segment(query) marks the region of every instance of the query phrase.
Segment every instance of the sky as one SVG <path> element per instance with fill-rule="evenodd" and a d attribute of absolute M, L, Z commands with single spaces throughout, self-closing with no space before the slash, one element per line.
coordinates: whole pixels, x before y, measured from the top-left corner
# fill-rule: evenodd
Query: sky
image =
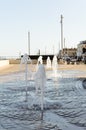
<path fill-rule="evenodd" d="M 37 54 L 39 49 L 41 54 L 57 54 L 60 48 L 61 36 L 61 22 L 60 24 L 61 18 L 61 13 L 63 16 L 63 38 L 65 38 L 65 47 L 71 48 L 72 47 L 77 47 L 77 44 L 81 41 L 86 40 L 86 0 L 0 0 L 0 56 L 18 56 L 21 54 L 28 53 L 28 32 L 30 32 L 30 54 Z"/>

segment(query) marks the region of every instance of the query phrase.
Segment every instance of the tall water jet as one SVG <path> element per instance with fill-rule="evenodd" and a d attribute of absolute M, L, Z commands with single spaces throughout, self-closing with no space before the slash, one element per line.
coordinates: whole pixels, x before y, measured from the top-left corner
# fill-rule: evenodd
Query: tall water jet
<path fill-rule="evenodd" d="M 49 56 L 47 59 L 47 69 L 51 69 L 51 61 Z"/>
<path fill-rule="evenodd" d="M 40 61 L 40 64 L 43 64 L 42 56 L 39 56 L 38 60 L 38 64 Z"/>
<path fill-rule="evenodd" d="M 31 61 L 30 57 L 27 57 L 29 56 L 25 53 L 21 59 L 21 64 L 25 64 L 25 79 L 26 89 L 25 87 L 26 91 L 26 102 L 27 100 L 27 83 L 28 71 L 28 65 L 26 64 L 31 63 Z M 29 70 L 29 72 L 30 72 L 30 71 Z"/>
<path fill-rule="evenodd" d="M 37 62 L 37 70 L 38 68 L 39 63 L 42 64 L 43 64 L 42 56 L 39 56 Z"/>
<path fill-rule="evenodd" d="M 44 89 L 46 82 L 46 78 L 45 69 L 43 64 L 39 64 L 38 67 L 38 69 L 35 75 L 35 80 L 36 90 L 36 94 L 37 96 L 39 92 L 40 94 L 40 98 L 41 98 L 40 102 L 41 106 L 42 116 L 41 118 L 43 118 L 43 111 L 44 107 L 43 109 L 44 95 Z"/>
<path fill-rule="evenodd" d="M 56 78 L 57 74 L 57 70 L 58 64 L 57 63 L 57 59 L 56 54 L 53 58 L 52 64 L 52 68 L 54 72 L 54 75 Z"/>

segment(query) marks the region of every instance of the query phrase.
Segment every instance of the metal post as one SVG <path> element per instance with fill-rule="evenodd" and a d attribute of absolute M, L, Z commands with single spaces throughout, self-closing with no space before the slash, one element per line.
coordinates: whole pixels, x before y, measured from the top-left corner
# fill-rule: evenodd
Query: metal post
<path fill-rule="evenodd" d="M 61 15 L 61 23 L 60 21 L 61 25 L 61 45 L 62 55 L 63 53 L 63 15 Z"/>
<path fill-rule="evenodd" d="M 28 53 L 30 56 L 30 32 L 28 32 Z"/>

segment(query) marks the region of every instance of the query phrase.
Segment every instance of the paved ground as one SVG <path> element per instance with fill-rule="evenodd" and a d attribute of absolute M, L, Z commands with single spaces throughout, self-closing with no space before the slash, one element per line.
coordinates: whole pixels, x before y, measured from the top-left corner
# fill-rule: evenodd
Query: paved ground
<path fill-rule="evenodd" d="M 24 69 L 24 65 L 20 66 L 20 64 L 11 64 L 1 67 L 0 68 L 0 75 L 5 74 L 7 74 L 20 71 L 22 69 L 23 70 Z M 80 70 L 78 71 L 82 70 L 80 71 L 86 71 L 86 65 L 85 64 L 81 64 L 79 65 L 58 65 L 57 69 L 60 70 Z M 31 65 L 33 66 L 30 66 L 33 72 L 34 70 L 35 72 L 36 66 L 37 65 Z"/>

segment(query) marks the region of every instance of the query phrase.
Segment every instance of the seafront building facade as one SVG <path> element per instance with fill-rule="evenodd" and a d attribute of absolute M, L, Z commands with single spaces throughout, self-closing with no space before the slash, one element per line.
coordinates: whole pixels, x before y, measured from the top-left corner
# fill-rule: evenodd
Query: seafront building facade
<path fill-rule="evenodd" d="M 63 48 L 63 50 L 60 50 L 58 55 L 60 58 L 73 57 L 75 58 L 77 55 L 77 48 Z"/>
<path fill-rule="evenodd" d="M 85 41 L 81 41 L 78 45 L 77 43 L 77 48 L 63 48 L 63 50 L 60 50 L 58 55 L 59 55 L 60 58 L 69 57 L 78 58 L 76 59 L 82 60 L 85 56 L 86 58 L 86 39 Z"/>
<path fill-rule="evenodd" d="M 86 55 L 86 39 L 85 41 L 81 41 L 77 46 L 77 57 L 80 58 L 84 58 Z"/>

